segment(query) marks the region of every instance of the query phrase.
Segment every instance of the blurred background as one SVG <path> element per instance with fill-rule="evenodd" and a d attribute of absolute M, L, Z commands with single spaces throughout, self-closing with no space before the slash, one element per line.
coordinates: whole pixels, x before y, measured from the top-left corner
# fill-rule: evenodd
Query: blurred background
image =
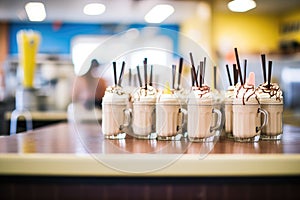
<path fill-rule="evenodd" d="M 21 85 L 21 75 L 17 34 L 21 30 L 33 30 L 38 32 L 41 38 L 37 55 L 34 85 L 38 90 L 36 94 L 40 103 L 36 111 L 44 113 L 35 117 L 35 127 L 66 120 L 66 111 L 72 100 L 72 95 L 74 79 L 87 73 L 90 68 L 90 64 L 82 71 L 81 67 L 88 55 L 101 44 L 110 39 L 109 45 L 104 46 L 100 56 L 96 58 L 100 67 L 106 65 L 110 62 L 111 54 L 116 49 L 126 48 L 127 42 L 118 40 L 125 35 L 128 40 L 142 36 L 143 40 L 135 40 L 135 46 L 145 46 L 147 41 L 159 43 L 162 48 L 171 49 L 174 54 L 145 51 L 128 59 L 130 66 L 134 67 L 141 62 L 146 53 L 149 60 L 159 59 L 159 64 L 171 66 L 174 62 L 178 64 L 178 57 L 173 55 L 188 54 L 189 44 L 183 37 L 188 38 L 204 49 L 218 69 L 218 89 L 223 90 L 227 88 L 228 82 L 224 64 L 232 65 L 235 61 L 233 48 L 238 47 L 240 59 L 248 59 L 248 70 L 256 73 L 256 84 L 262 83 L 261 61 L 260 57 L 262 53 L 266 54 L 268 60 L 273 60 L 273 81 L 279 83 L 284 91 L 285 111 L 285 123 L 299 124 L 300 93 L 300 0 L 256 0 L 256 6 L 249 10 L 236 12 L 229 9 L 228 4 L 231 0 L 90 0 L 36 0 L 33 9 L 33 13 L 38 14 L 43 11 L 40 16 L 30 16 L 30 0 L 0 0 L 0 129 L 0 135 L 8 134 L 9 128 L 10 112 L 15 109 L 15 96 L 17 88 Z M 161 10 L 153 16 L 162 15 L 162 19 L 152 19 L 147 13 L 154 7 L 161 4 L 168 5 L 166 10 Z M 108 85 L 112 82 L 112 77 L 110 73 L 103 77 Z M 145 27 L 155 27 L 152 32 L 142 32 Z M 237 2 L 242 1 L 242 5 L 251 0 L 234 0 Z M 191 45 L 190 49 L 196 57 L 196 51 Z M 123 33 L 118 37 L 111 39 L 112 35 Z M 207 70 L 209 74 L 213 66 L 209 66 Z M 94 77 L 99 76 L 99 72 L 94 72 Z M 96 3 L 91 5 L 91 12 L 87 4 Z"/>

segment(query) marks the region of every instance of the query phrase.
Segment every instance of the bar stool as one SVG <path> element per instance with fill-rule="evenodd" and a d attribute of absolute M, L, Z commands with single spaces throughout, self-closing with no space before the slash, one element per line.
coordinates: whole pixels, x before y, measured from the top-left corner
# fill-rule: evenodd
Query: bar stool
<path fill-rule="evenodd" d="M 14 110 L 11 114 L 10 131 L 10 135 L 13 135 L 17 133 L 17 125 L 18 119 L 23 116 L 26 123 L 26 131 L 31 130 L 33 129 L 32 118 L 31 114 L 28 110 L 22 109 L 24 110 Z"/>
<path fill-rule="evenodd" d="M 37 101 L 36 94 L 37 90 L 33 88 L 24 88 L 20 87 L 22 88 L 17 88 L 16 92 L 16 96 L 15 100 L 16 108 L 11 114 L 10 131 L 10 135 L 16 134 L 17 132 L 17 124 L 19 117 L 24 117 L 26 124 L 26 131 L 31 130 L 33 129 L 32 116 L 29 110 L 36 110 L 37 108 Z"/>

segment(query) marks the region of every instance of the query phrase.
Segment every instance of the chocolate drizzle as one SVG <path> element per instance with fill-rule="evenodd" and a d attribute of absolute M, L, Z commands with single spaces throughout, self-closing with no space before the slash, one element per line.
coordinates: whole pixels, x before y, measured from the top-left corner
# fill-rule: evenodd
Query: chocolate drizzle
<path fill-rule="evenodd" d="M 236 98 L 238 98 L 239 93 L 242 88 L 246 90 L 243 95 L 242 100 L 244 106 L 245 104 L 245 102 L 249 101 L 249 99 L 253 96 L 255 96 L 255 98 L 259 105 L 260 103 L 257 96 L 256 91 L 254 87 L 255 86 L 248 86 L 248 84 L 246 88 L 245 85 L 241 85 L 238 89 L 236 94 Z M 249 90 L 253 90 L 253 94 L 252 92 L 246 99 L 245 96 L 248 92 Z"/>
<path fill-rule="evenodd" d="M 199 98 L 201 98 L 206 94 L 210 92 L 210 87 L 206 86 L 201 86 L 203 87 L 193 87 L 193 89 L 194 91 L 199 90 L 202 92 L 199 94 L 198 93 Z"/>
<path fill-rule="evenodd" d="M 269 88 L 267 83 L 265 83 L 261 85 L 257 88 L 263 93 L 265 93 L 269 95 L 269 98 L 275 97 L 276 101 L 277 101 L 281 102 L 281 91 L 278 85 L 274 84 L 270 84 L 270 86 Z"/>

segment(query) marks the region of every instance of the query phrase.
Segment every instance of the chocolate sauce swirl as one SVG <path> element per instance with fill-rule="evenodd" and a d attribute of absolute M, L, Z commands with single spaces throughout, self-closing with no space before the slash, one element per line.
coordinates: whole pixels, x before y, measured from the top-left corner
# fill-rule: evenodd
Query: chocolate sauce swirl
<path fill-rule="evenodd" d="M 244 106 L 245 104 L 245 102 L 249 101 L 249 100 L 253 95 L 258 103 L 259 105 L 260 103 L 257 96 L 256 91 L 254 87 L 255 86 L 248 86 L 250 85 L 244 86 L 246 85 L 241 85 L 238 89 L 236 94 L 236 98 L 238 98 L 239 93 L 242 88 L 246 90 L 243 95 L 242 98 L 242 102 Z M 249 90 L 253 90 L 253 91 L 246 99 L 245 95 L 247 94 Z"/>
<path fill-rule="evenodd" d="M 193 87 L 193 89 L 194 91 L 199 90 L 202 92 L 199 94 L 198 93 L 199 98 L 201 98 L 206 94 L 210 92 L 210 87 L 206 86 L 201 86 L 203 87 Z"/>
<path fill-rule="evenodd" d="M 281 102 L 281 97 L 282 93 L 279 86 L 276 84 L 270 84 L 270 86 L 269 88 L 267 83 L 263 83 L 265 84 L 261 84 L 258 88 L 262 93 L 265 93 L 269 95 L 269 98 L 275 97 L 276 101 L 277 101 Z"/>

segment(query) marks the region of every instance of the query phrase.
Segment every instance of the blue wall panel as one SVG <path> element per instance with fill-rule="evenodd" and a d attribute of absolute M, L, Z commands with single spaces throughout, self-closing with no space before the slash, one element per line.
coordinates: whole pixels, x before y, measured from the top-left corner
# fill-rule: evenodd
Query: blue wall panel
<path fill-rule="evenodd" d="M 11 23 L 9 27 L 9 42 L 10 46 L 9 51 L 10 54 L 17 54 L 18 52 L 17 41 L 16 36 L 18 31 L 24 29 L 30 30 L 28 29 L 34 30 L 40 32 L 42 39 L 39 50 L 40 53 L 51 54 L 70 54 L 70 47 L 71 41 L 74 36 L 83 34 L 100 35 L 115 34 L 128 29 L 133 28 L 141 29 L 142 28 L 147 27 L 147 25 L 141 24 L 122 25 L 112 24 L 107 24 L 103 25 L 99 24 L 87 24 L 67 23 L 63 23 L 57 28 L 55 24 L 49 23 Z M 179 25 L 162 25 L 158 27 L 165 28 L 161 29 L 160 34 L 166 35 L 170 37 L 173 41 L 174 47 L 174 52 L 177 53 L 178 51 L 178 37 Z M 163 30 L 168 29 L 175 31 L 171 33 Z"/>

